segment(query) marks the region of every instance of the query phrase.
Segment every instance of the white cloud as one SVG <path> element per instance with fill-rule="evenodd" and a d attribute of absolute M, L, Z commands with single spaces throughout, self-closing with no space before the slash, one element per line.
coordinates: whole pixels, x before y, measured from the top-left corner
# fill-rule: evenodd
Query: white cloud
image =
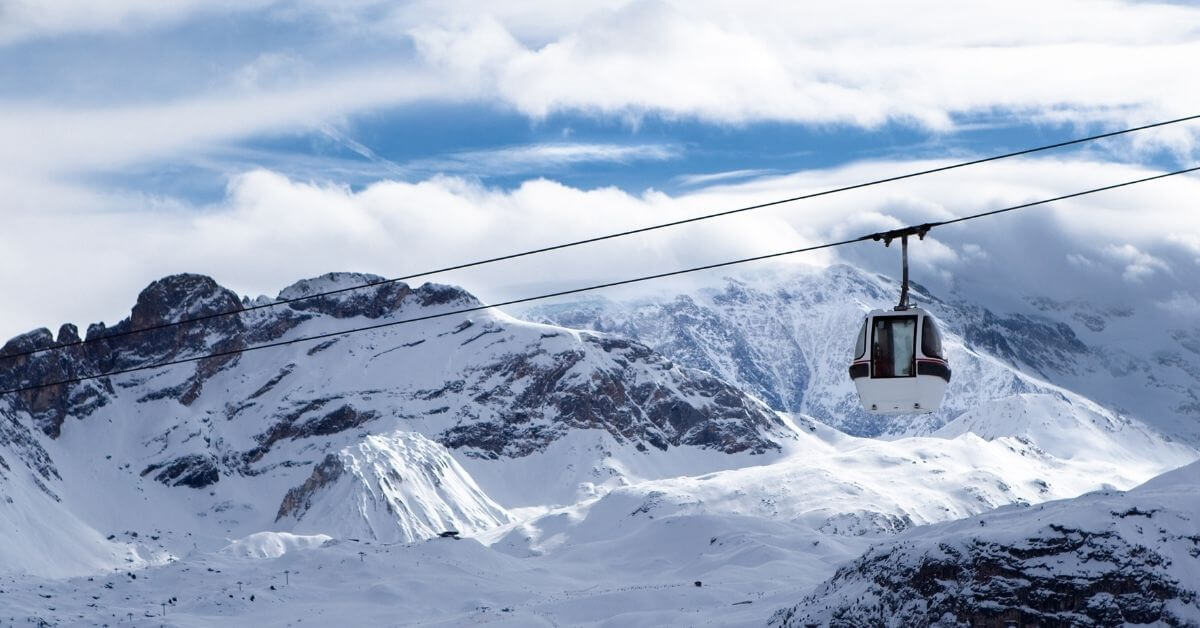
<path fill-rule="evenodd" d="M 969 260 L 985 261 L 989 259 L 989 256 L 985 250 L 980 246 L 976 244 L 967 242 L 961 245 L 962 256 L 964 259 Z"/>
<path fill-rule="evenodd" d="M 563 109 L 621 114 L 642 112 L 736 123 L 758 120 L 782 120 L 874 126 L 890 119 L 915 121 L 932 128 L 948 128 L 952 114 L 1014 110 L 1053 119 L 1129 120 L 1182 112 L 1196 100 L 1197 86 L 1177 78 L 1189 74 L 1188 60 L 1200 54 L 1195 24 L 1200 11 L 1193 7 L 1137 3 L 1068 1 L 1050 4 L 1028 1 L 1002 4 L 925 2 L 909 3 L 865 2 L 781 5 L 768 2 L 632 2 L 615 9 L 584 11 L 587 19 L 559 24 L 559 30 L 528 43 L 521 40 L 521 25 L 511 16 L 484 10 L 468 20 L 455 10 L 418 12 L 420 22 L 405 24 L 426 60 L 451 74 L 473 80 L 483 96 L 499 99 L 536 118 Z M 1191 140 L 1175 136 L 1172 145 Z"/>
<path fill-rule="evenodd" d="M 1193 294 L 1181 291 L 1178 291 L 1171 294 L 1169 298 L 1155 302 L 1155 305 L 1161 309 L 1171 314 L 1183 317 L 1187 320 L 1194 322 L 1197 316 L 1200 315 L 1200 298 Z"/>
<path fill-rule="evenodd" d="M 605 143 L 562 143 L 544 143 L 455 153 L 423 163 L 415 164 L 424 169 L 439 169 L 450 172 L 469 171 L 497 174 L 525 173 L 533 169 L 562 167 L 570 164 L 607 162 L 616 163 L 629 163 L 637 161 L 662 161 L 678 157 L 681 151 L 675 146 L 659 144 L 642 144 L 628 145 Z"/>
<path fill-rule="evenodd" d="M 739 169 L 728 171 L 709 173 L 680 175 L 674 179 L 685 186 L 711 185 L 715 183 L 759 177 L 775 173 L 775 171 L 767 169 Z"/>
<path fill-rule="evenodd" d="M 59 208 L 18 216 L 0 234 L 0 283 L 15 295 L 0 312 L 0 337 L 26 330 L 34 320 L 49 325 L 66 320 L 85 323 L 124 315 L 138 289 L 170 272 L 203 272 L 246 294 L 271 293 L 296 279 L 338 269 L 367 271 L 393 276 L 716 211 L 926 167 L 933 162 L 872 162 L 703 189 L 675 197 L 657 191 L 635 195 L 613 188 L 582 190 L 540 178 L 506 191 L 456 177 L 436 177 L 416 183 L 384 181 L 359 190 L 295 180 L 261 169 L 235 176 L 222 203 L 191 209 L 153 198 L 99 198 L 103 212 L 77 212 Z M 1112 164 L 1042 159 L 1009 162 L 845 193 L 456 273 L 433 279 L 459 283 L 492 301 L 534 293 L 790 249 L 883 229 L 1008 205 L 1145 175 L 1144 170 Z M 934 230 L 925 241 L 911 243 L 912 279 L 939 290 L 1008 290 L 1018 294 L 1161 302 L 1195 282 L 1168 269 L 1193 258 L 1168 236 L 1200 236 L 1200 215 L 1179 211 L 1179 200 L 1200 195 L 1200 181 L 1181 177 Z M 898 251 L 867 242 L 782 262 L 824 264 L 840 259 L 893 275 L 898 272 Z M 1083 267 L 1063 263 L 1064 252 L 1097 262 Z M 1134 282 L 1117 291 L 1111 279 L 1124 273 Z"/>
<path fill-rule="evenodd" d="M 258 55 L 255 59 L 235 70 L 231 78 L 231 83 L 242 90 L 250 91 L 262 89 L 275 85 L 287 85 L 301 82 L 311 69 L 306 61 L 293 53 L 275 52 L 265 52 Z"/>
<path fill-rule="evenodd" d="M 1172 233 L 1167 236 L 1167 241 L 1181 247 L 1195 256 L 1194 260 L 1196 265 L 1200 267 L 1200 234 L 1192 233 Z"/>
<path fill-rule="evenodd" d="M 921 2 L 796 3 L 651 0 L 614 3 L 528 3 L 416 2 L 397 7 L 366 1 L 342 4 L 313 0 L 236 3 L 120 1 L 114 2 L 8 2 L 0 31 L 0 46 L 78 30 L 135 33 L 235 10 L 284 24 L 307 17 L 320 22 L 320 41 L 305 41 L 299 28 L 295 40 L 241 38 L 247 61 L 222 70 L 202 51 L 163 60 L 179 70 L 153 74 L 178 76 L 173 95 L 141 100 L 136 93 L 116 102 L 58 102 L 49 107 L 36 93 L 0 99 L 0 166 L 44 177 L 143 162 L 258 135 L 320 128 L 375 109 L 424 102 L 491 103 L 536 118 L 565 111 L 635 120 L 646 115 L 730 124 L 770 121 L 874 127 L 892 119 L 950 131 L 955 116 L 975 114 L 1059 123 L 1098 122 L 1112 126 L 1187 114 L 1200 98 L 1200 83 L 1181 79 L 1192 74 L 1191 59 L 1200 58 L 1200 7 L 1129 2 L 1069 0 L 1051 3 L 1022 0 L 1005 4 Z M 1198 124 L 1138 135 L 1127 145 L 1134 156 L 1165 148 L 1179 155 L 1195 154 Z M 65 84 L 88 74 L 92 64 L 55 69 Z M 20 72 L 40 73 L 37 57 Z M 202 67 L 205 80 L 187 80 Z"/>
<path fill-rule="evenodd" d="M 1098 265 L 1087 256 L 1076 253 L 1071 253 L 1066 256 L 1067 262 L 1073 266 L 1088 270 L 1095 269 Z"/>
<path fill-rule="evenodd" d="M 446 83 L 434 75 L 376 69 L 311 85 L 240 93 L 223 93 L 204 98 L 134 106 L 94 109 L 78 109 L 27 105 L 0 107 L 0 136 L 7 138 L 0 146 L 0 165 L 34 176 L 51 176 L 117 168 L 179 153 L 195 153 L 256 134 L 318 128 L 348 109 L 374 108 L 398 100 L 420 101 L 450 97 Z"/>
<path fill-rule="evenodd" d="M 419 158 L 399 163 L 383 157 L 367 146 L 353 139 L 335 127 L 325 125 L 319 130 L 330 139 L 369 161 L 372 166 L 343 159 L 326 157 L 306 158 L 256 153 L 251 150 L 246 160 L 256 159 L 260 162 L 283 161 L 289 172 L 300 172 L 309 178 L 332 180 L 396 178 L 410 180 L 445 174 L 471 176 L 544 175 L 578 164 L 610 163 L 627 164 L 637 162 L 670 160 L 681 156 L 681 151 L 677 146 L 662 144 L 577 143 L 567 142 L 541 143 L 448 153 L 437 157 Z"/>
<path fill-rule="evenodd" d="M 108 0 L 101 2 L 86 0 L 5 0 L 0 8 L 0 46 L 32 38 L 47 37 L 80 32 L 95 33 L 157 27 L 182 21 L 199 13 L 211 13 L 254 10 L 270 4 L 273 0 Z"/>
<path fill-rule="evenodd" d="M 1111 244 L 1106 247 L 1104 251 L 1108 256 L 1123 265 L 1122 277 L 1127 281 L 1134 282 L 1143 281 L 1158 271 L 1169 271 L 1170 267 L 1162 260 L 1142 251 L 1130 244 L 1117 245 Z"/>

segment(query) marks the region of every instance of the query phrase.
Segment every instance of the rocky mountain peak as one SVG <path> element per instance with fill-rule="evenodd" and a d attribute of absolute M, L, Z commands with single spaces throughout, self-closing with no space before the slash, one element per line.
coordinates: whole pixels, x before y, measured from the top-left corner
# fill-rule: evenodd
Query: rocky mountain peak
<path fill-rule="evenodd" d="M 49 329 L 45 328 L 39 328 L 14 337 L 4 344 L 0 351 L 0 356 L 39 350 L 50 346 L 54 344 L 54 339 Z"/>
<path fill-rule="evenodd" d="M 56 342 L 58 344 L 70 344 L 79 342 L 81 340 L 78 329 L 74 324 L 66 323 L 60 326 Z"/>
<path fill-rule="evenodd" d="M 175 322 L 179 320 L 241 310 L 241 301 L 235 293 L 221 286 L 209 276 L 185 273 L 168 276 L 153 282 L 139 294 L 131 313 L 130 322 L 133 330 Z"/>
<path fill-rule="evenodd" d="M 381 283 L 387 280 L 383 276 L 367 273 L 345 272 L 330 272 L 316 277 L 299 280 L 281 290 L 278 295 L 278 299 L 283 300 L 299 299 L 321 293 L 352 288 L 356 286 Z M 372 291 L 368 288 L 363 288 L 362 292 Z M 391 285 L 406 285 L 399 282 Z"/>
<path fill-rule="evenodd" d="M 300 280 L 281 291 L 277 298 L 281 300 L 299 300 L 288 305 L 295 310 L 317 312 L 338 318 L 347 318 L 359 316 L 370 318 L 382 318 L 400 310 L 411 300 L 423 307 L 453 303 L 467 307 L 479 304 L 478 300 L 464 290 L 455 286 L 427 283 L 415 289 L 405 283 L 397 281 L 389 282 L 383 277 L 371 274 L 347 272 L 332 272 L 313 278 Z M 311 296 L 338 290 L 346 290 L 335 294 L 315 297 Z M 361 288 L 355 286 L 370 286 Z"/>
<path fill-rule="evenodd" d="M 480 301 L 472 294 L 457 286 L 427 282 L 416 289 L 414 293 L 419 303 L 425 307 L 454 304 L 460 307 L 471 307 L 481 305 Z"/>

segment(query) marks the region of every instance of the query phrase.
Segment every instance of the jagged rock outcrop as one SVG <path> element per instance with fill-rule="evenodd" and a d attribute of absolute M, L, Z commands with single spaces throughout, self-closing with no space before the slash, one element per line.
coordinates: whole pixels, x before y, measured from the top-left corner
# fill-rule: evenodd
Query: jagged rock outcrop
<path fill-rule="evenodd" d="M 35 436 L 19 419 L 17 413 L 11 410 L 10 405 L 0 400 L 0 451 L 6 451 L 15 457 L 10 461 L 0 455 L 0 482 L 10 473 L 20 472 L 22 466 L 28 468 L 42 483 L 60 479 L 59 473 L 45 448 L 40 444 Z"/>
<path fill-rule="evenodd" d="M 319 463 L 314 465 L 311 476 L 305 482 L 299 486 L 289 489 L 280 505 L 274 521 L 288 518 L 299 520 L 311 509 L 313 498 L 323 490 L 341 477 L 345 469 L 339 457 L 334 454 L 329 454 Z"/>
<path fill-rule="evenodd" d="M 0 351 L 0 358 L 12 367 L 0 370 L 0 387 L 12 389 L 137 367 L 210 352 L 234 350 L 245 346 L 243 321 L 238 316 L 216 316 L 201 324 L 162 328 L 158 327 L 186 318 L 208 317 L 241 310 L 242 306 L 236 295 L 205 276 L 181 273 L 154 282 L 140 293 L 129 317 L 111 328 L 99 323 L 91 325 L 82 345 L 74 326 L 62 325 L 57 339 L 52 338 L 48 329 L 41 329 L 10 340 Z M 67 417 L 83 418 L 108 403 L 114 394 L 109 380 L 100 380 L 38 388 L 17 394 L 15 408 L 30 413 L 41 430 L 51 437 L 58 436 Z M 215 372 L 238 359 L 235 354 L 194 363 L 194 375 L 169 393 L 187 404 L 195 400 L 204 381 Z M 3 358 L 62 345 L 66 347 L 54 351 Z"/>
<path fill-rule="evenodd" d="M 389 282 L 379 275 L 334 272 L 315 278 L 298 281 L 280 292 L 278 298 L 282 300 L 303 299 L 291 305 L 296 310 L 316 312 L 337 318 L 348 318 L 360 316 L 375 319 L 389 315 L 402 307 L 406 298 L 413 294 L 420 306 L 442 305 L 454 303 L 467 307 L 480 304 L 472 295 L 457 287 L 432 284 L 425 284 L 415 290 L 403 282 Z M 367 289 L 357 289 L 326 296 L 307 298 L 313 295 L 361 285 L 373 285 Z"/>
<path fill-rule="evenodd" d="M 170 486 L 184 486 L 192 488 L 203 488 L 219 481 L 220 477 L 216 461 L 212 456 L 196 455 L 185 455 L 165 463 L 151 464 L 144 469 L 140 475 L 144 476 L 157 471 L 153 479 Z"/>

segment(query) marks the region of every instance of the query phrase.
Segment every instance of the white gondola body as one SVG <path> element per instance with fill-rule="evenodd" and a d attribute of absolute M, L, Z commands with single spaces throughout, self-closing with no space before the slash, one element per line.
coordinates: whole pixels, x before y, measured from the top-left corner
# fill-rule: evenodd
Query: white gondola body
<path fill-rule="evenodd" d="M 853 360 L 849 369 L 863 408 L 868 412 L 882 414 L 927 413 L 939 410 L 950 379 L 950 369 L 942 347 L 940 332 L 933 317 L 921 308 L 911 307 L 903 310 L 874 310 L 868 313 L 855 341 Z"/>

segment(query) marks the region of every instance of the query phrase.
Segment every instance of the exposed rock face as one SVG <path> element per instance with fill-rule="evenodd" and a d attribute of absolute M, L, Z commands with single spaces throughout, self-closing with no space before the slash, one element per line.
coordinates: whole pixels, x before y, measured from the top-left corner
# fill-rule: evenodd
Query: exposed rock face
<path fill-rule="evenodd" d="M 341 477 L 344 471 L 344 466 L 336 454 L 328 454 L 324 460 L 314 466 L 312 474 L 304 483 L 297 487 L 289 489 L 279 507 L 275 520 L 290 518 L 299 520 L 308 512 L 312 505 L 313 497 Z"/>
<path fill-rule="evenodd" d="M 220 478 L 215 459 L 210 456 L 196 455 L 182 456 L 164 464 L 151 464 L 141 472 L 142 477 L 159 470 L 153 479 L 170 486 L 184 486 L 192 488 L 202 488 L 218 482 Z"/>
<path fill-rule="evenodd" d="M 16 389 L 43 382 L 64 381 L 78 376 L 80 365 L 84 360 L 81 348 L 74 347 L 57 352 L 30 356 L 21 354 L 50 347 L 56 344 L 48 329 L 42 328 L 11 339 L 0 351 L 0 385 L 7 389 Z M 14 410 L 29 412 L 40 429 L 53 437 L 57 437 L 62 423 L 69 414 L 81 415 L 105 403 L 94 386 L 57 385 L 18 393 L 10 396 Z M 69 334 L 64 341 L 73 339 Z"/>
<path fill-rule="evenodd" d="M 44 481 L 59 479 L 59 475 L 48 453 L 26 426 L 21 423 L 16 412 L 12 411 L 5 402 L 0 401 L 0 450 L 7 450 L 17 457 L 11 461 L 0 457 L 0 480 L 4 479 L 5 475 L 19 469 L 22 464 Z"/>
<path fill-rule="evenodd" d="M 583 346 L 549 355 L 543 350 L 509 356 L 506 360 L 467 374 L 487 383 L 486 388 L 477 384 L 466 387 L 465 392 L 494 412 L 494 418 L 457 425 L 443 433 L 441 440 L 452 448 L 467 448 L 486 456 L 522 456 L 539 450 L 572 429 L 606 429 L 621 441 L 648 445 L 663 451 L 672 446 L 690 445 L 734 453 L 748 450 L 759 454 L 779 447 L 768 435 L 781 429 L 780 420 L 732 387 L 702 372 L 682 371 L 642 344 L 618 338 L 582 335 Z M 598 347 L 611 361 L 611 367 L 578 377 L 578 369 L 589 356 L 588 346 Z M 547 422 L 539 419 L 556 415 L 557 421 Z"/>
<path fill-rule="evenodd" d="M 681 295 L 670 301 L 652 305 L 643 305 L 628 314 L 585 302 L 576 306 L 550 306 L 534 310 L 534 318 L 550 323 L 605 332 L 641 340 L 659 352 L 688 367 L 721 375 L 740 384 L 774 409 L 786 411 L 797 410 L 803 405 L 803 394 L 811 375 L 804 349 L 783 320 L 770 315 L 760 318 L 756 316 L 737 325 L 731 324 L 721 306 L 750 297 L 739 286 L 731 285 L 730 290 L 714 295 L 714 306 L 698 304 L 691 296 Z"/>
<path fill-rule="evenodd" d="M 318 412 L 333 400 L 327 399 L 315 399 L 304 404 L 297 410 L 282 414 L 276 423 L 257 437 L 263 450 L 269 449 L 276 441 L 287 438 L 291 439 L 306 438 L 335 434 L 362 425 L 371 420 L 379 417 L 379 413 L 371 410 L 361 411 L 347 404 L 325 413 Z"/>
<path fill-rule="evenodd" d="M 894 542 L 879 544 L 848 565 L 795 606 L 777 612 L 770 624 L 790 628 L 817 626 L 1056 626 L 1195 625 L 1187 618 L 1200 615 L 1200 584 L 1195 577 L 1200 558 L 1200 482 L 1200 463 L 1193 463 L 1126 493 L 1096 493 L 1034 507 L 1009 507 L 967 520 L 915 529 Z"/>
<path fill-rule="evenodd" d="M 129 329 L 143 329 L 177 321 L 186 318 L 195 318 L 242 310 L 240 300 L 235 293 L 218 285 L 213 279 L 202 275 L 190 274 L 180 274 L 166 277 L 152 283 L 140 293 L 129 318 Z M 237 317 L 228 317 L 220 319 L 212 319 L 214 327 L 227 329 L 236 324 Z M 194 327 L 176 327 L 176 333 L 194 333 Z"/>
<path fill-rule="evenodd" d="M 236 316 L 213 317 L 201 324 L 159 329 L 149 329 L 185 318 L 194 318 L 239 311 L 242 307 L 236 295 L 206 276 L 182 274 L 157 280 L 140 293 L 129 318 L 110 328 L 100 323 L 89 326 L 86 342 L 56 351 L 6 359 L 11 368 L 0 369 L 0 386 L 6 389 L 23 387 L 46 382 L 65 381 L 102 372 L 126 369 L 208 352 L 237 349 L 244 346 L 242 320 Z M 16 408 L 29 412 L 46 435 L 57 438 L 67 417 L 82 418 L 108 403 L 113 391 L 108 379 L 48 387 L 17 394 Z M 56 341 L 45 328 L 13 339 L 0 350 L 0 357 L 76 342 L 80 340 L 74 326 L 63 325 Z M 235 355 L 195 363 L 195 375 L 177 391 L 177 396 L 187 405 L 196 398 L 204 381 L 214 373 L 237 359 Z M 144 328 L 149 331 L 119 337 L 115 336 Z"/>
<path fill-rule="evenodd" d="M 976 307 L 965 307 L 965 314 L 973 319 L 964 329 L 963 337 L 968 344 L 1011 363 L 1025 365 L 1035 372 L 1045 377 L 1055 373 L 1072 373 L 1079 358 L 1088 355 L 1090 349 L 1077 337 L 1071 325 L 1022 314 L 999 316 L 985 309 Z M 1103 323 L 1094 321 L 1093 326 L 1103 327 Z"/>
<path fill-rule="evenodd" d="M 868 511 L 842 513 L 829 517 L 819 528 L 823 533 L 846 536 L 861 536 L 875 534 L 897 534 L 913 526 L 914 522 L 909 515 L 898 516 L 893 514 Z"/>
<path fill-rule="evenodd" d="M 315 312 L 338 318 L 364 317 L 375 319 L 389 315 L 400 309 L 409 295 L 413 295 L 421 306 L 456 304 L 465 307 L 480 304 L 473 296 L 460 288 L 435 284 L 426 284 L 414 290 L 406 284 L 398 282 L 389 283 L 381 276 L 369 274 L 334 272 L 312 279 L 301 280 L 281 291 L 277 298 L 281 300 L 304 299 L 289 305 L 297 310 Z M 344 287 L 369 284 L 375 286 L 367 289 L 350 290 L 336 294 L 313 298 L 305 298 L 311 295 L 338 290 Z"/>
<path fill-rule="evenodd" d="M 403 299 L 412 292 L 408 285 L 401 283 L 384 284 L 372 289 L 349 291 L 334 295 L 304 299 L 310 295 L 336 290 L 345 286 L 383 283 L 386 279 L 376 275 L 352 273 L 329 273 L 320 277 L 302 280 L 280 291 L 278 298 L 282 300 L 305 299 L 291 305 L 295 310 L 316 312 L 339 318 L 362 316 L 369 318 L 380 318 L 399 308 Z"/>

